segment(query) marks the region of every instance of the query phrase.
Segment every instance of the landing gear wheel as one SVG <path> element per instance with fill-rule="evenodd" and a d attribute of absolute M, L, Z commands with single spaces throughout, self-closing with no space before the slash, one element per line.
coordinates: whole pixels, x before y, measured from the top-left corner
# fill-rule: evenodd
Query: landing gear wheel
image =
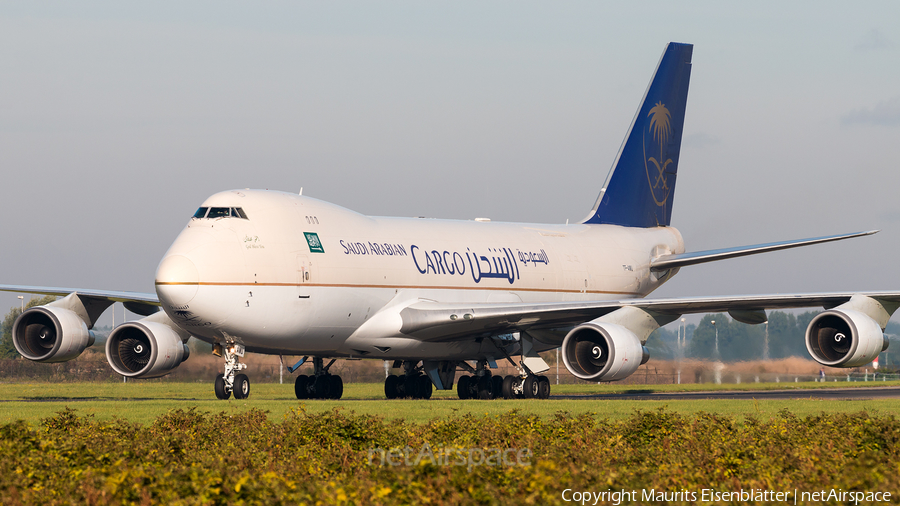
<path fill-rule="evenodd" d="M 549 398 L 551 386 L 550 385 L 550 380 L 545 376 L 538 376 L 538 393 L 537 397 L 540 399 L 547 399 Z"/>
<path fill-rule="evenodd" d="M 498 399 L 502 397 L 502 389 L 504 378 L 498 375 L 499 376 L 492 376 L 492 382 L 491 399 Z"/>
<path fill-rule="evenodd" d="M 418 386 L 417 393 L 417 398 L 424 399 L 430 399 L 432 395 L 433 391 L 433 386 L 431 381 L 426 375 L 421 375 L 417 377 Z"/>
<path fill-rule="evenodd" d="M 492 398 L 493 382 L 491 376 L 486 375 L 478 378 L 478 398 L 484 400 L 488 400 Z"/>
<path fill-rule="evenodd" d="M 418 380 L 419 376 L 415 374 L 406 374 L 400 377 L 403 379 L 403 393 L 402 397 L 407 398 L 419 398 L 419 384 Z"/>
<path fill-rule="evenodd" d="M 250 382 L 248 376 L 244 374 L 238 374 L 235 378 L 234 392 L 233 390 L 235 399 L 245 399 L 249 397 L 250 391 Z"/>
<path fill-rule="evenodd" d="M 398 386 L 400 382 L 400 378 L 396 375 L 392 374 L 385 379 L 384 386 L 385 395 L 387 399 L 396 399 L 399 395 L 398 390 Z"/>
<path fill-rule="evenodd" d="M 459 379 L 457 383 L 457 391 L 459 399 L 466 400 L 470 398 L 470 390 L 469 388 L 472 377 L 466 375 L 462 375 Z"/>
<path fill-rule="evenodd" d="M 524 394 L 525 398 L 538 398 L 539 390 L 539 381 L 537 377 L 532 375 L 528 375 L 524 382 Z"/>
<path fill-rule="evenodd" d="M 323 399 L 327 398 L 330 391 L 330 381 L 328 375 L 322 375 L 316 377 L 314 381 L 313 390 L 314 398 L 319 399 Z"/>
<path fill-rule="evenodd" d="M 231 390 L 227 388 L 224 378 L 224 374 L 218 374 L 215 381 L 215 393 L 217 398 L 221 400 L 227 400 L 231 394 Z"/>
<path fill-rule="evenodd" d="M 342 397 L 343 389 L 343 383 L 341 377 L 338 375 L 328 375 L 327 378 L 329 378 L 329 394 L 327 398 L 337 400 Z"/>
<path fill-rule="evenodd" d="M 309 399 L 308 383 L 309 385 L 309 377 L 305 375 L 299 375 L 295 380 L 295 394 L 297 399 Z"/>
<path fill-rule="evenodd" d="M 502 379 L 501 393 L 503 398 L 506 399 L 512 399 L 516 397 L 513 391 L 513 386 L 516 378 L 510 375 L 508 375 Z"/>

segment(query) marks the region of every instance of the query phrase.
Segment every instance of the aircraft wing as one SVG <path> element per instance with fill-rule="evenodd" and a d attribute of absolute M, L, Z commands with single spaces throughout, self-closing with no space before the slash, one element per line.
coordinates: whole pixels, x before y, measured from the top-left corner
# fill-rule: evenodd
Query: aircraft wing
<path fill-rule="evenodd" d="M 71 288 L 47 287 L 19 285 L 0 285 L 0 291 L 48 295 L 66 296 L 75 293 L 82 297 L 123 303 L 128 310 L 136 314 L 147 316 L 158 311 L 160 304 L 156 294 L 121 291 L 113 291 Z"/>
<path fill-rule="evenodd" d="M 863 295 L 895 308 L 900 304 L 900 291 L 884 292 L 862 292 L 758 295 L 746 296 L 653 299 L 628 299 L 624 300 L 568 303 L 464 304 L 446 304 L 422 301 L 404 308 L 400 313 L 402 320 L 401 333 L 425 341 L 451 341 L 498 335 L 531 329 L 563 328 L 580 324 L 600 317 L 624 307 L 635 307 L 660 316 L 662 320 L 672 321 L 684 314 L 719 312 L 727 312 L 740 321 L 759 323 L 766 321 L 762 311 L 769 309 L 820 307 L 829 309 L 849 301 L 853 295 Z"/>

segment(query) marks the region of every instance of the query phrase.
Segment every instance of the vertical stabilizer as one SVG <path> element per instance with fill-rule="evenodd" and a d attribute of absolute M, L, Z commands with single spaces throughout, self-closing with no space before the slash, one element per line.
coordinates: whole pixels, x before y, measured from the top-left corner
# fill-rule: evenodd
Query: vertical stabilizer
<path fill-rule="evenodd" d="M 610 224 L 644 228 L 670 225 L 691 66 L 692 44 L 668 43 L 627 135 L 594 206 L 584 223 L 597 224 Z"/>

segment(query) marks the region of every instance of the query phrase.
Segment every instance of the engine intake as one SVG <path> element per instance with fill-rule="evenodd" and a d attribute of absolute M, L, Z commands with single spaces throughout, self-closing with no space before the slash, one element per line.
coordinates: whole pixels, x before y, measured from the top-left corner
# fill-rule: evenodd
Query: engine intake
<path fill-rule="evenodd" d="M 874 319 L 859 311 L 848 309 L 832 309 L 819 314 L 810 323 L 806 332 L 806 346 L 811 356 L 819 363 L 826 366 L 852 368 L 862 366 L 871 362 L 883 351 L 887 348 L 888 341 L 884 337 L 881 327 Z"/>
<path fill-rule="evenodd" d="M 120 325 L 110 335 L 106 344 L 106 353 L 109 364 L 118 374 L 133 378 L 153 378 L 168 374 L 189 357 L 189 349 L 178 334 L 170 326 L 158 322 L 141 320 Z"/>
<path fill-rule="evenodd" d="M 638 367 L 649 359 L 649 353 L 635 334 L 623 326 L 606 322 L 599 322 L 595 320 L 575 327 L 566 336 L 562 344 L 563 360 L 566 367 L 571 373 L 580 379 L 598 381 L 612 381 L 622 379 L 634 373 Z"/>
<path fill-rule="evenodd" d="M 30 360 L 40 362 L 61 362 L 76 358 L 94 342 L 94 337 L 83 320 L 74 312 L 65 308 L 49 306 L 38 306 L 26 310 L 14 322 L 12 332 L 13 343 L 17 351 L 24 357 Z"/>

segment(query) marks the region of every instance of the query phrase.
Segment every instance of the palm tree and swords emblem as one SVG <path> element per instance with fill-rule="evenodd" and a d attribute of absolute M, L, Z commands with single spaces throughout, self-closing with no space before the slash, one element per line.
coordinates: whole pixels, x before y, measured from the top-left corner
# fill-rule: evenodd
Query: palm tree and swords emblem
<path fill-rule="evenodd" d="M 646 136 L 644 141 L 645 159 L 656 168 L 655 174 L 651 174 L 651 165 L 645 163 L 651 194 L 656 204 L 661 207 L 666 204 L 670 191 L 665 171 L 669 164 L 674 163 L 671 158 L 663 160 L 665 148 L 671 135 L 670 112 L 661 101 L 649 110 L 650 124 L 648 130 L 652 131 L 653 137 L 659 143 L 659 160 L 652 156 L 646 159 Z"/>

